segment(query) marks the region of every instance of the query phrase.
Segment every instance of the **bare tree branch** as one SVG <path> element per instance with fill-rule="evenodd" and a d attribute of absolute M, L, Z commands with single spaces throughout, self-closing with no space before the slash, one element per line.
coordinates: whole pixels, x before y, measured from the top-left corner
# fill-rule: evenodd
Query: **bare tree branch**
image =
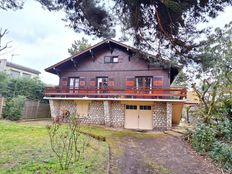
<path fill-rule="evenodd" d="M 12 47 L 8 45 L 13 41 L 10 41 L 6 43 L 7 44 L 2 45 L 2 38 L 10 32 L 6 29 L 2 30 L 4 29 L 0 28 L 0 52 L 6 49 L 11 48 Z"/>

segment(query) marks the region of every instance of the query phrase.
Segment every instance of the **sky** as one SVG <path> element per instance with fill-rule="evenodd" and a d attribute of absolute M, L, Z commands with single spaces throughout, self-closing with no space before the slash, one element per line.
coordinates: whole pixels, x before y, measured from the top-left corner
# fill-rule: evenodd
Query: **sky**
<path fill-rule="evenodd" d="M 65 15 L 65 13 L 61 11 L 57 12 L 49 12 L 48 10 L 44 10 L 38 2 L 30 0 L 27 0 L 22 10 L 12 11 L 13 10 L 4 11 L 0 9 L 0 22 L 1 20 L 0 28 L 7 29 L 10 31 L 3 39 L 3 43 L 5 42 L 12 41 L 10 44 L 11 48 L 7 49 L 2 53 L 0 53 L 0 59 L 4 58 L 15 63 L 39 70 L 41 73 L 40 77 L 43 82 L 49 84 L 58 85 L 58 76 L 45 72 L 44 69 L 70 56 L 67 50 L 70 47 L 74 40 L 81 39 L 83 36 L 89 40 L 92 45 L 100 41 L 99 39 L 92 40 L 90 37 L 86 36 L 82 33 L 75 33 L 71 28 L 64 26 L 67 24 L 61 20 Z M 227 7 L 224 12 L 219 15 L 216 19 L 210 21 L 208 25 L 215 27 L 222 27 L 228 22 L 232 21 L 232 7 Z M 198 27 L 205 27 L 203 24 Z"/>

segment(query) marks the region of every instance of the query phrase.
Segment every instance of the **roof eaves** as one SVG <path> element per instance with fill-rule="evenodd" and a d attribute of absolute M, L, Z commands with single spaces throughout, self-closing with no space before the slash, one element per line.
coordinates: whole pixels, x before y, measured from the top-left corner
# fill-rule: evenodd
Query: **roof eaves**
<path fill-rule="evenodd" d="M 32 73 L 36 74 L 38 74 L 36 75 L 41 74 L 41 72 L 37 70 L 30 68 L 17 64 L 11 62 L 7 62 L 6 65 L 10 67 L 18 69 Z"/>

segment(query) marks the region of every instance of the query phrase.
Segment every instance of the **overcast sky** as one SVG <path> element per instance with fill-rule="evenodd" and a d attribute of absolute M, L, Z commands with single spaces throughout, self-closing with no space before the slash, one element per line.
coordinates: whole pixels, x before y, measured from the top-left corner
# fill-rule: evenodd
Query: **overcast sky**
<path fill-rule="evenodd" d="M 84 35 L 75 33 L 71 28 L 65 27 L 65 22 L 60 20 L 66 15 L 62 12 L 51 12 L 44 10 L 38 2 L 30 0 L 26 2 L 24 7 L 22 10 L 12 11 L 11 10 L 7 11 L 0 10 L 0 22 L 1 20 L 0 28 L 7 29 L 9 30 L 9 34 L 5 37 L 3 41 L 14 41 L 10 44 L 13 47 L 4 52 L 4 54 L 0 53 L 0 59 L 5 58 L 16 63 L 36 69 L 41 71 L 41 78 L 45 83 L 52 84 L 58 84 L 58 77 L 49 73 L 45 73 L 44 69 L 70 56 L 66 50 L 70 47 L 74 40 L 79 39 Z M 216 27 L 221 27 L 228 22 L 232 21 L 232 8 L 229 7 L 224 10 L 226 11 L 210 22 L 210 25 Z M 89 43 L 94 44 L 100 40 L 91 40 L 90 38 Z"/>

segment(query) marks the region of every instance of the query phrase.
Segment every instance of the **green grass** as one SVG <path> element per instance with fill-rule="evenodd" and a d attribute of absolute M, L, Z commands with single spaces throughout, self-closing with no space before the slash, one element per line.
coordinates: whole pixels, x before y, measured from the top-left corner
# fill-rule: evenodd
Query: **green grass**
<path fill-rule="evenodd" d="M 48 134 L 45 125 L 39 125 L 21 124 L 13 122 L 5 121 L 0 121 L 0 174 L 30 174 L 39 173 L 43 174 L 52 173 L 64 174 L 85 173 L 92 173 L 101 174 L 106 172 L 108 152 L 108 147 L 107 143 L 98 141 L 94 139 L 87 136 L 83 136 L 89 143 L 89 147 L 87 147 L 85 152 L 81 159 L 78 163 L 71 165 L 70 169 L 64 171 L 60 170 L 59 164 L 54 154 L 51 149 Z M 84 130 L 89 130 L 86 126 Z"/>

